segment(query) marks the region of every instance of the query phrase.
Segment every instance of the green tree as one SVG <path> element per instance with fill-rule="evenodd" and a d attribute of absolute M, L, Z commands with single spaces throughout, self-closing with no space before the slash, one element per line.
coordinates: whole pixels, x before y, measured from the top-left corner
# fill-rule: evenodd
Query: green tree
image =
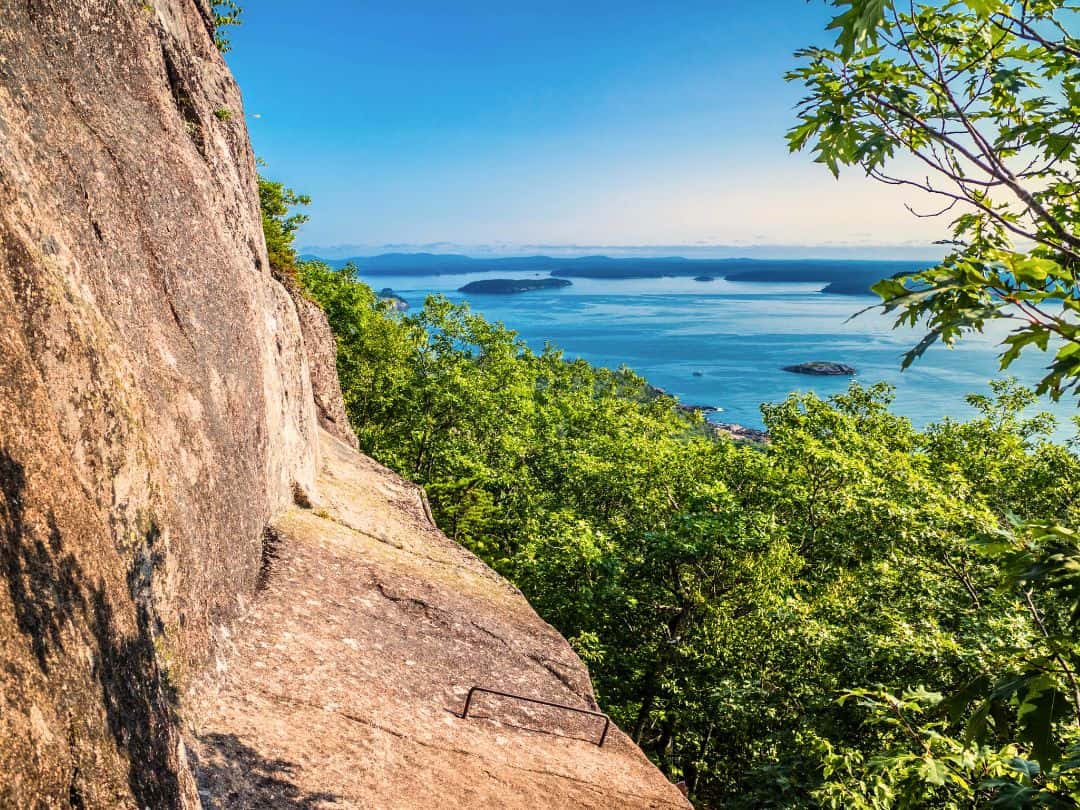
<path fill-rule="evenodd" d="M 299 206 L 310 205 L 311 199 L 308 195 L 299 194 L 282 183 L 269 180 L 259 175 L 258 186 L 263 229 L 271 268 L 280 274 L 291 276 L 296 273 L 298 259 L 294 245 L 296 231 L 309 220 L 306 215 L 292 210 Z"/>
<path fill-rule="evenodd" d="M 942 202 L 921 216 L 953 214 L 950 255 L 936 268 L 883 281 L 875 287 L 888 311 L 899 312 L 899 323 L 929 326 L 926 336 L 906 355 L 905 367 L 937 340 L 951 344 L 965 332 L 982 330 L 988 321 L 1005 318 L 1017 326 L 1004 342 L 1003 369 L 1029 346 L 1056 351 L 1040 389 L 1057 398 L 1080 380 L 1080 285 L 1080 194 L 1080 39 L 1077 34 L 1078 4 L 1064 0 L 972 0 L 911 4 L 880 0 L 833 0 L 842 10 L 830 27 L 839 31 L 836 47 L 801 50 L 803 64 L 787 76 L 809 89 L 788 139 L 793 150 L 809 149 L 835 174 L 847 164 L 884 183 L 914 188 Z"/>
<path fill-rule="evenodd" d="M 242 9 L 235 0 L 222 0 L 212 3 L 212 8 L 215 46 L 223 54 L 231 51 L 231 42 L 228 37 L 227 28 L 240 25 L 242 21 Z"/>

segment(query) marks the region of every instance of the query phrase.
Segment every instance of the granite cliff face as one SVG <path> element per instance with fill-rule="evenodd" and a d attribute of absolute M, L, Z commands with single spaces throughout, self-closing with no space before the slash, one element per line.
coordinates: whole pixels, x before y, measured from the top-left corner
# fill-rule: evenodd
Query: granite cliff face
<path fill-rule="evenodd" d="M 317 304 L 303 295 L 291 279 L 284 277 L 280 280 L 285 284 L 296 307 L 306 351 L 316 415 L 320 426 L 332 435 L 354 448 L 358 448 L 358 440 L 348 420 L 336 366 L 336 349 L 334 337 L 325 314 Z"/>
<path fill-rule="evenodd" d="M 418 724 L 394 721 L 392 734 L 419 741 L 393 761 L 422 785 L 430 773 L 451 773 L 454 754 L 425 723 L 449 723 L 442 703 L 473 678 L 509 678 L 521 691 L 591 702 L 587 674 L 568 646 L 501 580 L 428 526 L 416 528 L 419 493 L 386 470 L 367 477 L 341 402 L 332 341 L 322 312 L 272 278 L 262 237 L 254 163 L 237 86 L 214 46 L 208 0 L 0 0 L 0 807 L 156 808 L 209 806 L 314 807 L 329 795 L 351 796 L 361 807 L 380 781 L 373 773 L 363 789 L 348 781 L 369 766 L 363 744 L 341 731 L 342 714 L 310 715 L 304 697 L 334 691 L 344 663 L 371 659 L 389 694 L 409 684 Z M 619 806 L 619 797 L 634 793 L 647 806 L 679 805 L 682 799 L 623 737 L 616 735 L 610 764 L 590 753 L 576 771 L 572 740 L 537 747 L 552 760 L 526 789 L 505 776 L 515 764 L 495 758 L 474 769 L 491 806 L 514 806 L 511 794 L 558 802 L 558 785 L 604 772 L 621 774 L 619 784 L 579 787 L 592 806 Z M 290 771 L 268 776 L 276 743 L 267 728 L 248 730 L 241 707 L 252 689 L 266 688 L 260 620 L 292 607 L 315 612 L 312 647 L 295 646 L 289 670 L 274 682 L 276 734 L 325 729 L 324 750 L 305 753 L 306 795 Z M 424 631 L 432 598 L 452 599 L 444 615 L 470 616 L 469 592 L 444 594 L 424 560 L 448 555 L 499 600 L 476 597 L 478 623 L 497 605 L 506 642 L 451 622 L 438 637 Z M 391 581 L 401 613 L 387 620 L 325 587 L 338 576 L 350 588 Z M 478 633 L 480 657 L 413 683 L 406 675 L 410 660 L 448 661 Z M 496 732 L 484 721 L 457 727 L 457 747 L 486 746 Z M 370 560 L 390 525 L 414 556 Z M 377 680 L 349 711 L 379 712 Z M 356 503 L 321 507 L 321 484 Z M 380 653 L 379 633 L 397 635 L 392 655 Z M 333 607 L 323 622 L 305 592 Z M 274 559 L 298 561 L 289 577 L 276 572 Z M 245 772 L 248 783 L 234 790 L 230 768 Z M 320 443 L 337 454 L 330 468 L 320 458 Z M 232 761 L 214 741 L 236 742 Z M 399 493 L 412 491 L 417 502 L 404 506 Z M 554 669 L 535 656 L 558 655 Z M 342 491 L 334 476 L 358 482 Z"/>
<path fill-rule="evenodd" d="M 315 412 L 297 311 L 286 291 L 271 278 L 261 234 L 254 167 L 238 89 L 211 41 L 208 6 L 191 0 L 151 3 L 110 0 L 0 0 L 0 624 L 0 805 L 164 806 L 197 802 L 179 744 L 172 692 L 212 654 L 214 637 L 252 591 L 260 566 L 264 525 L 292 500 L 294 487 L 311 489 L 317 460 Z"/>

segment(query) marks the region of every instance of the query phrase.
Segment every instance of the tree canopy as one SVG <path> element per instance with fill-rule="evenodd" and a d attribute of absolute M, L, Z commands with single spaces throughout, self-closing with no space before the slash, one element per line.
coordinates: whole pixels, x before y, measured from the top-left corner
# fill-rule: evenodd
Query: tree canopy
<path fill-rule="evenodd" d="M 891 412 L 889 387 L 856 385 L 829 400 L 802 393 L 762 407 L 770 441 L 756 445 L 728 440 L 628 369 L 599 369 L 550 347 L 534 352 L 509 329 L 437 296 L 409 315 L 385 306 L 351 265 L 340 271 L 296 258 L 293 242 L 307 198 L 264 179 L 260 191 L 270 261 L 324 308 L 337 341 L 337 363 L 347 409 L 364 451 L 427 488 L 439 527 L 515 582 L 590 667 L 601 705 L 672 779 L 683 779 L 700 807 L 1076 807 L 1080 802 L 1080 468 L 1076 446 L 1053 443 L 1053 418 L 1036 412 L 1037 394 L 1005 379 L 969 397 L 977 417 L 917 427 Z M 904 362 L 911 363 L 936 340 L 950 343 L 998 318 L 1016 323 L 1002 348 L 1002 367 L 1031 347 L 1054 353 L 1039 390 L 1057 397 L 1076 387 L 1080 374 L 1077 146 L 1080 109 L 1076 6 L 1066 2 L 973 0 L 901 5 L 887 0 L 834 0 L 836 46 L 806 49 L 790 78 L 808 87 L 789 141 L 837 173 L 844 167 L 942 199 L 942 208 L 916 213 L 953 216 L 948 257 L 937 267 L 883 281 L 876 289 L 900 323 L 928 330 Z"/>

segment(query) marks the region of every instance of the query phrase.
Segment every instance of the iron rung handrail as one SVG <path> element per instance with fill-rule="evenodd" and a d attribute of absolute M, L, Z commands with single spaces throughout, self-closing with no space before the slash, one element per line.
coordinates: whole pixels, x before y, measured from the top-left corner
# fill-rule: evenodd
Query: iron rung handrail
<path fill-rule="evenodd" d="M 559 703 L 509 693 L 478 686 L 474 686 L 469 689 L 462 715 L 463 719 L 467 718 L 474 694 L 480 692 L 565 710 L 600 718 L 604 719 L 604 727 L 597 746 L 602 747 L 606 739 L 610 725 L 610 719 L 604 713 Z"/>

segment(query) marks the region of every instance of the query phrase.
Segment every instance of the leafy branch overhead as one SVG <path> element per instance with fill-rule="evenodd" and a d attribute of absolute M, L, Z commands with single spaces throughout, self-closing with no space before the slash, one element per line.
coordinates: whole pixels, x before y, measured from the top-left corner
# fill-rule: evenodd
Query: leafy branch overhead
<path fill-rule="evenodd" d="M 836 176 L 843 166 L 853 166 L 882 183 L 910 189 L 928 206 L 915 216 L 951 216 L 950 253 L 938 268 L 881 282 L 875 289 L 900 322 L 927 327 L 927 335 L 906 357 L 907 366 L 938 340 L 950 346 L 965 332 L 981 330 L 991 320 L 1007 319 L 1017 326 L 1003 346 L 1002 367 L 1006 367 L 1029 345 L 1055 352 L 1040 389 L 1055 397 L 1076 386 L 1080 375 L 1080 287 L 1080 168 L 1080 4 L 1063 0 L 1024 2 L 969 0 L 924 4 L 886 0 L 834 0 L 840 12 L 831 23 L 838 36 L 833 48 L 811 47 L 799 52 L 801 65 L 787 75 L 809 91 L 798 107 L 798 123 L 787 133 L 791 150 L 807 149 Z"/>

